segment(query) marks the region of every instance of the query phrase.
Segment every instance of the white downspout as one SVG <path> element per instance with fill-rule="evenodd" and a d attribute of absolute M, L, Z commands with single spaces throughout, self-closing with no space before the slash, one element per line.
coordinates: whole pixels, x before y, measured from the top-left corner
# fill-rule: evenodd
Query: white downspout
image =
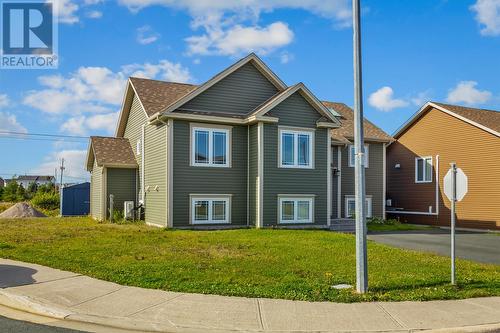
<path fill-rule="evenodd" d="M 145 173 L 144 169 L 145 165 L 145 124 L 143 124 L 141 128 L 141 143 L 142 141 L 141 150 L 141 198 L 140 203 L 145 204 L 145 186 L 144 182 L 145 178 Z"/>
<path fill-rule="evenodd" d="M 435 183 L 436 181 L 435 188 L 435 198 L 436 202 L 435 213 L 437 215 L 439 215 L 439 179 L 439 155 L 436 155 L 435 160 L 436 158 L 435 171 Z"/>

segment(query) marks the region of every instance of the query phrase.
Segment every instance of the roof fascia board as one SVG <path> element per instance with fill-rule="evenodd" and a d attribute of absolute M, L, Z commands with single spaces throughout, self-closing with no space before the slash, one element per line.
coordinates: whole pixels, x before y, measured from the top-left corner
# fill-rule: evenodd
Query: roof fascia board
<path fill-rule="evenodd" d="M 115 168 L 130 169 L 134 169 L 138 168 L 138 165 L 126 164 L 118 164 L 108 163 L 104 163 L 101 165 L 100 166 L 108 168 Z"/>
<path fill-rule="evenodd" d="M 273 72 L 270 69 L 258 56 L 253 53 L 249 55 L 230 66 L 200 86 L 170 105 L 165 109 L 158 113 L 169 113 L 191 100 L 228 76 L 246 64 L 252 61 L 257 65 L 256 68 L 268 78 L 278 89 L 283 90 L 287 88 L 286 84 Z M 151 120 L 157 115 L 155 114 L 149 118 Z"/>
<path fill-rule="evenodd" d="M 90 171 L 90 160 L 92 157 L 92 163 L 93 165 L 94 154 L 93 150 L 92 139 L 89 139 L 89 145 L 87 151 L 86 161 L 87 171 Z"/>
<path fill-rule="evenodd" d="M 157 115 L 157 117 L 149 121 L 153 124 L 157 122 L 164 122 L 163 118 L 164 119 L 168 119 L 189 120 L 203 121 L 216 123 L 220 123 L 240 125 L 246 125 L 255 123 L 259 121 L 269 123 L 277 123 L 280 118 L 263 116 L 257 117 L 254 116 L 246 118 L 238 118 L 224 117 L 208 115 L 185 114 L 179 113 L 167 113 L 162 115 Z"/>
<path fill-rule="evenodd" d="M 129 77 L 123 99 L 117 126 L 115 133 L 115 137 L 122 137 L 124 133 L 126 124 L 126 120 L 128 119 L 133 101 L 134 94 L 137 97 L 147 120 L 148 116 L 137 92 L 132 82 Z M 127 117 L 124 117 L 125 110 L 127 110 Z"/>
<path fill-rule="evenodd" d="M 455 113 L 443 107 L 431 102 L 428 102 L 423 106 L 405 123 L 394 133 L 393 137 L 397 139 L 401 134 L 420 118 L 423 113 L 429 108 L 432 107 L 441 111 L 447 114 L 463 121 L 481 129 L 494 135 L 500 138 L 500 133 L 496 131 L 478 123 L 471 120 Z"/>

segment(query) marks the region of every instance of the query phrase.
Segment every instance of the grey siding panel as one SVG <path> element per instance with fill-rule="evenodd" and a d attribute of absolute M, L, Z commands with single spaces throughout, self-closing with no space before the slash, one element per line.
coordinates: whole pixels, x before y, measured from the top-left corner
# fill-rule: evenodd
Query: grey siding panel
<path fill-rule="evenodd" d="M 232 126 L 232 168 L 190 167 L 190 123 L 185 121 L 174 121 L 173 135 L 174 139 L 173 148 L 173 227 L 190 226 L 190 194 L 232 194 L 231 221 L 232 225 L 247 225 L 247 126 Z"/>
<path fill-rule="evenodd" d="M 114 210 L 118 210 L 123 212 L 124 206 L 124 201 L 135 201 L 136 191 L 135 192 L 136 184 L 136 169 L 128 169 L 110 168 L 106 168 L 107 172 L 107 177 L 106 181 L 107 185 L 107 196 L 114 194 Z M 109 213 L 107 210 L 107 214 L 109 218 Z"/>
<path fill-rule="evenodd" d="M 94 160 L 94 165 L 91 174 L 91 190 L 90 201 L 91 199 L 90 207 L 91 215 L 94 219 L 101 220 L 103 219 L 102 212 L 102 195 L 101 193 L 103 184 L 102 183 L 102 167 L 97 166 L 97 164 Z"/>
<path fill-rule="evenodd" d="M 136 147 L 137 141 L 141 139 L 142 135 L 142 125 L 147 123 L 147 118 L 138 98 L 135 94 L 133 100 L 131 107 L 125 129 L 123 137 L 128 139 L 134 152 L 136 154 Z M 136 192 L 138 193 L 141 186 L 140 182 L 141 162 L 141 155 L 135 154 L 138 165 L 140 167 L 136 169 L 137 175 L 137 187 Z M 138 197 L 133 199 L 136 201 Z"/>
<path fill-rule="evenodd" d="M 332 218 L 337 218 L 338 214 L 338 185 L 339 177 L 341 176 L 336 175 L 335 176 L 332 171 L 331 181 L 332 180 L 331 196 L 332 200 L 332 211 L 331 209 Z M 331 155 L 332 159 L 332 166 L 334 167 L 338 167 L 338 149 L 340 149 L 340 146 L 333 146 L 331 151 L 332 151 Z"/>
<path fill-rule="evenodd" d="M 264 226 L 276 225 L 278 221 L 278 194 L 315 194 L 314 205 L 314 223 L 318 225 L 327 225 L 327 140 L 328 130 L 323 128 L 316 128 L 316 121 L 320 116 L 300 94 L 296 93 L 270 111 L 274 116 L 279 117 L 279 126 L 295 126 L 315 129 L 314 150 L 314 169 L 291 169 L 278 167 L 278 137 L 279 133 L 277 124 L 264 124 L 264 201 L 263 214 Z"/>
<path fill-rule="evenodd" d="M 145 194 L 145 218 L 146 222 L 158 225 L 166 226 L 166 183 L 167 179 L 166 172 L 167 163 L 166 156 L 166 125 L 159 126 L 153 125 L 148 125 L 145 129 L 145 182 L 146 188 L 149 187 Z"/>
<path fill-rule="evenodd" d="M 369 143 L 369 167 L 365 169 L 365 174 L 366 194 L 372 196 L 372 216 L 382 218 L 384 201 L 383 196 L 383 143 Z M 342 169 L 341 173 L 342 197 L 341 195 L 342 202 L 341 206 L 343 218 L 345 215 L 345 195 L 354 195 L 354 167 L 349 167 L 349 152 L 348 147 L 342 147 Z"/>
<path fill-rule="evenodd" d="M 277 88 L 269 82 L 267 78 L 263 75 L 250 63 L 248 63 L 211 87 L 207 90 L 182 106 L 178 109 L 185 109 L 215 112 L 244 114 L 249 112 L 278 92 Z"/>
<path fill-rule="evenodd" d="M 257 187 L 258 165 L 258 124 L 249 126 L 248 132 L 249 130 L 249 187 L 249 224 L 255 226 L 257 217 Z"/>

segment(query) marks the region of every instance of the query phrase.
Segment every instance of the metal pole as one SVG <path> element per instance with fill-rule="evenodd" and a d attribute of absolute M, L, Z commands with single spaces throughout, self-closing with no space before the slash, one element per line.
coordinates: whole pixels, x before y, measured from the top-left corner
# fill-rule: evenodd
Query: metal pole
<path fill-rule="evenodd" d="M 456 204 L 456 178 L 457 172 L 456 163 L 450 163 L 452 170 L 452 185 L 451 220 L 451 284 L 454 285 L 456 284 L 455 277 L 455 232 L 456 216 L 455 212 Z"/>
<path fill-rule="evenodd" d="M 352 4 L 353 8 L 353 40 L 354 50 L 353 54 L 354 74 L 354 133 L 355 155 L 355 209 L 356 231 L 356 284 L 358 293 L 366 293 L 368 289 L 367 258 L 367 249 L 365 211 L 365 175 L 363 125 L 362 81 L 361 33 L 360 12 L 360 0 L 353 0 Z"/>
<path fill-rule="evenodd" d="M 60 186 L 59 190 L 60 200 L 60 215 L 62 216 L 63 198 L 63 174 L 65 169 L 64 164 L 64 158 L 61 159 L 60 174 Z"/>

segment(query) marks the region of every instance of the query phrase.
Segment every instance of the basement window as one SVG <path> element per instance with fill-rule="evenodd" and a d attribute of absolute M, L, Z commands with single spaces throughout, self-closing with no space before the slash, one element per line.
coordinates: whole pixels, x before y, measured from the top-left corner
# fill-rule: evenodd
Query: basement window
<path fill-rule="evenodd" d="M 415 160 L 415 182 L 418 183 L 428 183 L 432 182 L 432 169 L 433 171 L 432 162 L 432 158 L 433 157 L 430 156 L 426 157 L 417 157 Z"/>
<path fill-rule="evenodd" d="M 346 196 L 345 203 L 345 217 L 348 218 L 353 218 L 355 215 L 355 197 L 353 196 Z M 372 198 L 370 197 L 366 197 L 365 200 L 365 213 L 367 218 L 371 218 L 372 216 Z"/>
<path fill-rule="evenodd" d="M 191 196 L 191 220 L 192 224 L 207 224 L 230 223 L 230 196 L 224 195 L 222 196 L 208 196 L 204 197 L 200 196 Z"/>
<path fill-rule="evenodd" d="M 313 223 L 313 197 L 279 197 L 279 223 L 285 224 L 288 223 Z"/>

